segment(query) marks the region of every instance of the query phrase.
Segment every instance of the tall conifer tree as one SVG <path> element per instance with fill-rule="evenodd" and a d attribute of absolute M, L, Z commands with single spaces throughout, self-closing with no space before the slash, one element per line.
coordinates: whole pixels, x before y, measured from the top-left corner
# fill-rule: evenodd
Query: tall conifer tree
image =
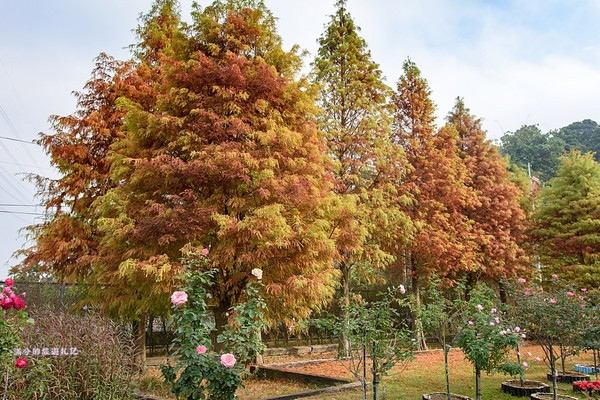
<path fill-rule="evenodd" d="M 600 288 L 600 167 L 591 153 L 582 154 L 578 151 L 574 151 L 561 157 L 556 177 L 550 180 L 541 192 L 539 205 L 534 212 L 534 217 L 532 235 L 546 273 L 559 273 L 563 279 L 585 287 Z"/>
<path fill-rule="evenodd" d="M 458 142 L 459 154 L 466 168 L 465 184 L 472 190 L 475 201 L 467 203 L 467 207 L 464 212 L 472 224 L 472 231 L 476 254 L 476 269 L 469 271 L 469 276 L 473 282 L 481 278 L 497 281 L 501 278 L 522 272 L 529 264 L 521 245 L 524 240 L 525 214 L 520 204 L 522 193 L 510 180 L 506 164 L 495 147 L 486 141 L 485 133 L 481 127 L 481 121 L 470 114 L 462 99 L 458 98 L 454 107 L 447 117 L 448 121 L 458 133 Z"/>
<path fill-rule="evenodd" d="M 286 53 L 275 30 L 275 19 L 260 0 L 220 0 L 203 9 L 196 5 L 190 24 L 183 30 L 175 0 L 157 0 L 138 28 L 139 43 L 133 46 L 135 60 L 121 69 L 100 70 L 74 116 L 55 119 L 57 133 L 43 138 L 54 163 L 62 167 L 65 174 L 42 190 L 50 209 L 60 209 L 44 225 L 32 228 L 35 244 L 29 251 L 25 266 L 43 265 L 50 272 L 85 282 L 97 304 L 117 315 L 142 320 L 145 314 L 165 311 L 172 286 L 178 274 L 182 247 L 209 248 L 213 267 L 217 269 L 213 297 L 217 327 L 227 323 L 227 307 L 236 304 L 253 268 L 262 268 L 271 318 L 281 321 L 307 317 L 312 310 L 326 304 L 333 295 L 335 271 L 331 268 L 336 244 L 329 237 L 332 228 L 325 205 L 331 195 L 333 180 L 323 138 L 313 122 L 316 106 L 295 76 L 301 63 L 294 50 Z M 62 240 L 78 228 L 76 243 L 54 247 L 56 230 Z M 67 232 L 61 232 L 65 220 L 78 223 Z M 75 213 L 82 197 L 87 211 Z M 86 154 L 97 147 L 95 154 Z"/>
<path fill-rule="evenodd" d="M 472 269 L 474 264 L 474 245 L 471 238 L 471 224 L 462 211 L 466 205 L 473 201 L 472 192 L 465 186 L 466 170 L 458 153 L 458 134 L 452 126 L 445 126 L 438 131 L 435 125 L 434 108 L 429 87 L 416 65 L 408 59 L 403 66 L 403 74 L 399 79 L 394 100 L 395 109 L 394 138 L 395 142 L 404 149 L 411 169 L 405 178 L 398 182 L 398 192 L 412 198 L 413 202 L 406 209 L 416 228 L 414 237 L 399 255 L 399 267 L 405 268 L 412 280 L 412 289 L 417 302 L 417 310 L 420 306 L 420 288 L 433 274 L 446 279 L 453 279 L 463 271 Z M 426 347 L 420 322 L 415 314 L 415 329 L 421 347 Z"/>
<path fill-rule="evenodd" d="M 336 240 L 338 255 L 336 264 L 340 272 L 342 315 L 350 302 L 351 279 L 365 272 L 380 269 L 392 261 L 391 249 L 401 241 L 408 224 L 406 216 L 400 212 L 392 183 L 399 179 L 405 166 L 401 149 L 392 145 L 391 136 L 391 117 L 389 103 L 390 89 L 385 83 L 378 65 L 373 61 L 366 42 L 359 34 L 359 30 L 346 8 L 346 0 L 337 0 L 335 11 L 326 27 L 325 33 L 319 40 L 319 52 L 313 63 L 313 79 L 320 89 L 318 102 L 323 111 L 318 120 L 320 129 L 325 132 L 329 154 L 334 158 L 335 189 L 336 201 L 333 205 L 336 227 L 333 236 Z M 348 350 L 347 340 L 342 336 L 341 341 L 347 354 Z"/>

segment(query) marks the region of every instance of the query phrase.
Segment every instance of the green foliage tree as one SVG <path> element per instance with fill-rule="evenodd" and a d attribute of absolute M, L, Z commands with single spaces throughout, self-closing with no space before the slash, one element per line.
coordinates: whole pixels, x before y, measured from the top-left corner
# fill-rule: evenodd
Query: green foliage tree
<path fill-rule="evenodd" d="M 450 124 L 437 130 L 434 123 L 434 108 L 429 87 L 416 65 L 408 59 L 403 66 L 404 73 L 399 80 L 394 98 L 395 114 L 393 141 L 404 149 L 409 166 L 406 176 L 398 182 L 397 192 L 412 200 L 404 209 L 415 225 L 415 233 L 409 243 L 398 252 L 398 268 L 404 269 L 411 280 L 411 287 L 418 309 L 420 301 L 420 288 L 434 273 L 441 279 L 455 279 L 463 272 L 474 268 L 474 245 L 471 235 L 471 224 L 463 211 L 474 199 L 472 191 L 465 185 L 466 169 L 458 153 L 458 133 Z M 422 349 L 426 346 L 419 319 L 415 318 L 415 331 Z"/>
<path fill-rule="evenodd" d="M 564 144 L 563 140 L 550 133 L 544 135 L 537 125 L 525 125 L 514 132 L 508 132 L 500 138 L 502 154 L 510 156 L 511 160 L 522 168 L 528 169 L 530 167 L 533 174 L 538 175 L 541 180 L 546 181 L 554 176 L 558 163 L 558 159 L 564 150 Z"/>
<path fill-rule="evenodd" d="M 408 326 L 399 313 L 398 309 L 407 306 L 408 300 L 404 295 L 405 289 L 403 286 L 399 288 L 389 288 L 387 292 L 381 295 L 380 299 L 370 302 L 352 302 L 347 311 L 348 321 L 339 320 L 337 330 L 346 330 L 350 345 L 349 358 L 351 371 L 355 377 L 363 383 L 363 394 L 366 399 L 366 354 L 371 358 L 371 370 L 373 378 L 374 399 L 378 399 L 378 385 L 380 378 L 386 375 L 390 369 L 397 365 L 405 365 L 413 359 L 414 341 Z"/>
<path fill-rule="evenodd" d="M 372 272 L 390 263 L 393 259 L 390 249 L 395 247 L 404 238 L 408 220 L 398 207 L 400 200 L 396 197 L 392 183 L 400 178 L 404 166 L 402 150 L 390 141 L 391 116 L 388 101 L 391 91 L 384 83 L 381 70 L 372 59 L 366 43 L 346 8 L 346 0 L 337 0 L 336 9 L 319 40 L 319 51 L 313 63 L 313 81 L 319 87 L 318 102 L 323 111 L 318 118 L 319 128 L 325 133 L 329 153 L 334 160 L 335 192 L 336 200 L 332 205 L 334 215 L 335 229 L 331 236 L 335 238 L 338 257 L 336 264 L 340 272 L 341 300 L 342 312 L 349 308 L 351 281 L 353 276 L 372 278 Z M 342 336 L 343 353 L 348 353 L 348 340 Z"/>
<path fill-rule="evenodd" d="M 216 272 L 212 295 L 215 320 L 220 331 L 227 323 L 225 313 L 238 302 L 253 267 L 265 270 L 266 297 L 272 319 L 304 318 L 332 298 L 336 273 L 331 267 L 335 253 L 335 241 L 329 237 L 332 227 L 326 208 L 332 188 L 332 177 L 324 142 L 313 121 L 317 110 L 302 81 L 295 78 L 301 63 L 294 49 L 286 53 L 275 30 L 275 19 L 260 0 L 220 0 L 203 9 L 195 5 L 190 24 L 182 24 L 175 0 L 157 0 L 148 14 L 142 17 L 132 61 L 123 63 L 104 61 L 79 103 L 79 111 L 73 116 L 55 118 L 56 134 L 44 136 L 42 141 L 62 176 L 40 188 L 49 212 L 47 222 L 31 228 L 34 246 L 27 251 L 26 267 L 33 268 L 39 265 L 65 279 L 78 280 L 88 286 L 89 296 L 106 310 L 124 318 L 144 321 L 146 313 L 163 314 L 168 310 L 168 295 L 180 268 L 181 249 L 188 244 L 209 246 Z"/>
<path fill-rule="evenodd" d="M 424 295 L 425 299 L 424 303 L 418 311 L 423 322 L 424 331 L 437 339 L 444 353 L 445 378 L 447 399 L 451 400 L 449 353 L 454 343 L 458 337 L 457 333 L 462 325 L 465 311 L 467 303 L 459 297 L 464 293 L 462 283 L 450 288 L 444 288 L 442 282 L 438 279 L 432 278 L 426 289 Z"/>
<path fill-rule="evenodd" d="M 591 152 L 595 154 L 596 161 L 600 161 L 600 126 L 594 121 L 589 119 L 585 119 L 578 122 L 574 122 L 558 130 L 558 131 L 553 134 L 558 138 L 562 139 L 565 145 L 565 151 L 569 152 L 573 150 L 579 150 L 583 153 Z"/>
<path fill-rule="evenodd" d="M 578 151 L 574 151 L 560 158 L 560 164 L 557 174 L 541 192 L 539 204 L 533 217 L 532 239 L 548 274 L 559 273 L 565 279 L 585 287 L 600 288 L 600 166 L 594 159 L 591 153 L 582 154 Z"/>

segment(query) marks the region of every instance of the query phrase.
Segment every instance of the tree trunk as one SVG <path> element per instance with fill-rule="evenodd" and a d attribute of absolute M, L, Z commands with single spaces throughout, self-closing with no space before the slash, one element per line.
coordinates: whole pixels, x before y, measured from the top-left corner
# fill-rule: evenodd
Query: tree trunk
<path fill-rule="evenodd" d="M 502 304 L 507 304 L 508 302 L 508 298 L 505 285 L 504 284 L 501 280 L 498 284 L 499 286 L 499 290 L 500 300 Z"/>
<path fill-rule="evenodd" d="M 480 385 L 481 372 L 479 368 L 477 366 L 475 369 L 475 376 L 476 396 L 476 400 L 481 400 L 481 383 Z"/>
<path fill-rule="evenodd" d="M 223 299 L 213 310 L 213 314 L 215 322 L 215 330 L 211 334 L 211 340 L 213 348 L 218 352 L 223 349 L 223 344 L 216 341 L 218 337 L 224 330 L 227 325 L 228 321 L 228 314 L 230 309 L 230 305 L 228 299 Z"/>
<path fill-rule="evenodd" d="M 350 345 L 348 337 L 349 326 L 350 324 L 348 310 L 350 303 L 350 268 L 346 263 L 342 262 L 340 265 L 341 277 L 342 298 L 341 299 L 341 308 L 340 312 L 343 323 L 339 338 L 340 344 L 340 354 L 344 357 L 350 357 Z"/>
<path fill-rule="evenodd" d="M 451 347 L 446 344 L 445 336 L 444 339 L 444 358 L 445 370 L 446 386 L 447 400 L 451 400 L 451 392 L 449 376 L 449 362 L 448 357 L 450 349 L 450 348 Z"/>
<path fill-rule="evenodd" d="M 561 370 L 564 375 L 566 371 L 565 363 L 565 359 L 566 359 L 564 347 L 562 343 L 559 346 L 560 352 L 561 366 Z"/>
<path fill-rule="evenodd" d="M 598 380 L 599 370 L 598 361 L 597 357 L 598 351 L 594 349 L 593 351 L 594 361 L 595 376 L 596 380 Z"/>
<path fill-rule="evenodd" d="M 551 374 L 552 376 L 553 396 L 553 400 L 557 400 L 557 377 L 556 364 L 556 360 L 554 356 L 553 347 L 550 343 L 549 347 L 550 359 Z"/>
<path fill-rule="evenodd" d="M 470 299 L 470 293 L 471 291 L 474 287 L 477 282 L 476 276 L 475 276 L 474 272 L 470 271 L 466 273 L 465 295 L 465 300 L 468 302 Z"/>
<path fill-rule="evenodd" d="M 134 336 L 135 352 L 134 356 L 136 363 L 141 369 L 145 368 L 146 360 L 146 316 L 144 313 L 140 318 L 140 319 L 132 322 L 132 329 Z"/>
<path fill-rule="evenodd" d="M 413 314 L 414 327 L 415 339 L 419 350 L 426 350 L 428 349 L 425 337 L 424 332 L 422 321 L 420 315 L 421 304 L 420 293 L 420 288 L 419 281 L 417 277 L 413 275 L 412 280 L 412 287 L 415 298 L 415 311 Z"/>

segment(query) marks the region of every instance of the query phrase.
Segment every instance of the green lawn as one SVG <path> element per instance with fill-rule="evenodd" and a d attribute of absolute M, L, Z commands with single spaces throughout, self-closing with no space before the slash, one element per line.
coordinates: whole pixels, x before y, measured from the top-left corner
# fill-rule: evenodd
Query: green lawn
<path fill-rule="evenodd" d="M 402 372 L 393 369 L 390 374 L 381 381 L 380 394 L 385 391 L 385 399 L 412 399 L 417 400 L 422 398 L 422 394 L 439 391 L 445 391 L 443 356 L 441 352 L 431 353 L 426 356 L 420 355 Z M 466 361 L 460 352 L 451 352 L 451 384 L 453 393 L 475 397 L 474 376 L 471 364 Z M 482 374 L 482 396 L 484 400 L 490 399 L 499 400 L 517 399 L 501 391 L 501 382 L 512 378 L 499 374 L 489 375 Z M 530 365 L 525 375 L 525 379 L 538 380 L 551 384 L 546 379 L 547 367 L 541 362 L 529 361 Z M 362 400 L 362 391 L 355 391 L 319 396 L 319 399 Z M 567 366 L 567 370 L 573 370 L 573 365 L 577 363 L 593 363 L 592 355 L 584 353 L 571 359 Z M 522 350 L 522 354 L 529 360 L 537 356 L 544 356 L 538 347 L 528 347 Z M 571 384 L 559 384 L 559 394 L 566 394 L 581 398 L 587 398 L 581 393 L 573 393 Z M 372 394 L 370 390 L 368 398 L 372 400 Z M 526 356 L 528 352 L 532 352 L 532 357 Z"/>

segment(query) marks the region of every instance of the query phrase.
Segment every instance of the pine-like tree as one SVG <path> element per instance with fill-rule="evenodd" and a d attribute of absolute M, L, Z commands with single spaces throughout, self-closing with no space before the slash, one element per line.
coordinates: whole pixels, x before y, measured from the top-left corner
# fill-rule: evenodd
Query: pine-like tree
<path fill-rule="evenodd" d="M 473 201 L 468 203 L 464 212 L 472 225 L 472 237 L 475 244 L 476 260 L 476 269 L 468 272 L 473 283 L 481 278 L 493 281 L 522 272 L 529 264 L 521 245 L 524 241 L 525 215 L 520 203 L 523 194 L 510 180 L 506 164 L 494 146 L 487 141 L 479 119 L 470 114 L 461 98 L 457 98 L 454 108 L 448 115 L 448 122 L 458 133 L 458 142 L 459 154 L 466 168 L 465 184 L 472 191 Z"/>
<path fill-rule="evenodd" d="M 64 175 L 42 191 L 49 199 L 46 205 L 62 210 L 41 227 L 33 227 L 35 244 L 25 264 L 31 268 L 40 264 L 57 275 L 77 279 L 89 285 L 91 296 L 105 309 L 122 316 L 143 321 L 144 314 L 165 311 L 171 289 L 178 272 L 182 247 L 209 247 L 212 266 L 218 270 L 212 295 L 218 328 L 227 323 L 226 311 L 237 302 L 253 268 L 263 268 L 271 320 L 283 321 L 306 317 L 333 297 L 335 242 L 329 237 L 332 227 L 326 207 L 330 202 L 333 180 L 323 138 L 313 121 L 317 109 L 302 83 L 294 78 L 301 63 L 294 50 L 286 53 L 275 30 L 275 19 L 261 1 L 245 0 L 217 1 L 205 9 L 195 6 L 191 22 L 183 30 L 175 0 L 157 0 L 138 28 L 139 43 L 133 46 L 135 60 L 112 73 L 99 73 L 75 116 L 57 119 L 56 134 L 43 138 L 55 165 L 63 166 Z M 79 242 L 56 248 L 52 234 L 63 226 L 62 219 L 77 222 Z M 74 212 L 83 197 L 86 211 Z M 86 155 L 95 146 L 99 148 L 94 157 Z M 87 175 L 100 174 L 96 182 Z"/>
<path fill-rule="evenodd" d="M 539 206 L 535 209 L 532 233 L 534 244 L 537 248 L 545 271 L 560 274 L 564 280 L 586 287 L 600 288 L 600 166 L 594 159 L 592 153 L 581 154 L 578 150 L 561 157 L 556 177 L 550 180 L 541 192 Z"/>
<path fill-rule="evenodd" d="M 471 236 L 472 225 L 468 218 L 464 215 L 463 210 L 474 201 L 472 191 L 465 186 L 466 170 L 458 151 L 458 135 L 455 129 L 447 125 L 436 131 L 433 104 L 429 87 L 416 65 L 408 59 L 403 66 L 404 73 L 399 79 L 394 100 L 395 110 L 394 141 L 404 149 L 411 169 L 404 179 L 398 182 L 398 192 L 414 200 L 406 210 L 416 228 L 415 236 L 399 255 L 399 267 L 405 269 L 412 279 L 412 289 L 419 309 L 420 305 L 420 288 L 434 274 L 444 279 L 454 279 L 463 271 L 472 270 L 475 262 L 474 245 Z M 415 318 L 415 328 L 421 347 L 426 347 L 419 320 Z"/>
<path fill-rule="evenodd" d="M 336 203 L 331 205 L 336 223 L 331 236 L 335 238 L 338 257 L 336 264 L 340 272 L 341 300 L 343 319 L 350 302 L 351 278 L 358 277 L 372 279 L 374 275 L 365 273 L 379 270 L 393 260 L 390 250 L 402 240 L 408 226 L 408 220 L 398 207 L 398 199 L 394 193 L 393 182 L 399 180 L 405 166 L 401 149 L 393 145 L 391 139 L 391 116 L 389 102 L 391 90 L 385 83 L 378 65 L 373 61 L 366 42 L 359 34 L 359 30 L 346 8 L 346 0 L 337 0 L 336 9 L 319 40 L 319 52 L 313 63 L 313 80 L 319 88 L 319 104 L 323 110 L 318 119 L 320 129 L 325 133 L 329 153 L 334 160 Z M 349 349 L 349 344 L 342 333 L 341 341 L 345 354 Z"/>

